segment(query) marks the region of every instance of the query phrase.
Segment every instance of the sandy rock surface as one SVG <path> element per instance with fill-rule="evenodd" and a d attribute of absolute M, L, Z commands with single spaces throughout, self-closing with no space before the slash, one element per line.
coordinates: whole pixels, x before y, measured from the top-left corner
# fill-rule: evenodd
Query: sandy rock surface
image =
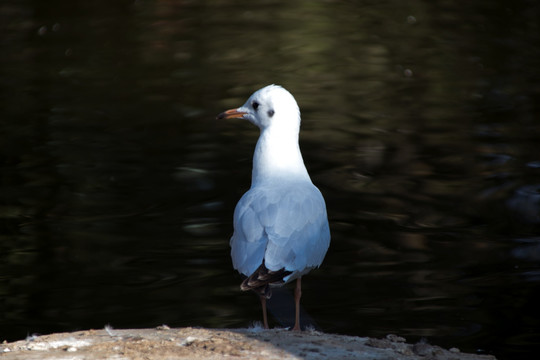
<path fill-rule="evenodd" d="M 465 354 L 456 349 L 447 350 L 424 343 L 407 344 L 403 338 L 390 334 L 384 339 L 363 338 L 350 336 L 327 334 L 315 331 L 294 332 L 282 329 L 218 329 L 188 328 L 172 329 L 164 325 L 154 329 L 135 329 L 115 330 L 109 328 L 68 333 L 60 333 L 35 337 L 11 343 L 0 344 L 0 356 L 2 360 L 101 359 L 127 360 L 188 359 L 324 359 L 375 359 L 486 360 L 495 360 L 493 356 Z"/>

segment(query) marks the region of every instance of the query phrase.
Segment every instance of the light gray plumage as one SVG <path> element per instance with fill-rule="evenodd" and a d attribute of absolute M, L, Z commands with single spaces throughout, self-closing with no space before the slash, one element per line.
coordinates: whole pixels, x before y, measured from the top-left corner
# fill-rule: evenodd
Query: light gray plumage
<path fill-rule="evenodd" d="M 233 267 L 249 278 L 242 284 L 242 289 L 254 289 L 264 297 L 269 297 L 271 293 L 268 286 L 281 285 L 297 278 L 298 304 L 300 297 L 300 277 L 321 264 L 329 246 L 330 235 L 325 202 L 319 190 L 313 185 L 304 164 L 298 143 L 300 124 L 300 114 L 298 106 L 292 95 L 281 86 L 270 85 L 255 92 L 242 107 L 224 112 L 217 118 L 242 118 L 248 120 L 260 128 L 260 135 L 255 150 L 253 160 L 252 182 L 250 190 L 243 195 L 236 207 L 234 214 L 234 233 L 230 242 Z M 295 327 L 299 329 L 298 318 Z M 262 307 L 265 312 L 265 302 Z M 267 326 L 265 313 L 265 328 Z"/>
<path fill-rule="evenodd" d="M 264 258 L 266 268 L 273 272 L 282 269 L 293 272 L 284 278 L 285 282 L 295 279 L 321 264 L 329 245 L 330 236 L 326 213 L 324 200 L 318 189 L 310 183 L 305 182 L 283 181 L 283 183 L 272 186 L 260 186 L 252 187 L 242 198 L 237 205 L 234 216 L 234 234 L 231 240 L 231 254 L 234 268 L 246 276 L 250 275 L 261 265 Z"/>

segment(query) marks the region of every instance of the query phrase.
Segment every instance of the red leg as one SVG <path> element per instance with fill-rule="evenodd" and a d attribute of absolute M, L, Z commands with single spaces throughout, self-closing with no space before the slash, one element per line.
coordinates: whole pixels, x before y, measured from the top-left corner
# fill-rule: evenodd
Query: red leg
<path fill-rule="evenodd" d="M 300 331 L 301 330 L 300 323 L 300 308 L 301 288 L 301 278 L 300 276 L 297 280 L 294 294 L 295 304 L 295 324 L 292 330 Z"/>
<path fill-rule="evenodd" d="M 263 324 L 265 329 L 269 329 L 267 317 L 266 301 L 266 297 L 264 296 L 260 296 L 261 306 L 262 304 L 263 316 Z"/>

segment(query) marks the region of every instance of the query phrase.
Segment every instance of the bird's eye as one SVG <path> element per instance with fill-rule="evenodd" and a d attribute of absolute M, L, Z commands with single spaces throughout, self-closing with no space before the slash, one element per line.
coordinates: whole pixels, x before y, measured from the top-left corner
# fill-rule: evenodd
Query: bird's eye
<path fill-rule="evenodd" d="M 252 103 L 252 107 L 255 109 L 253 110 L 257 110 L 259 106 L 259 103 L 255 101 Z"/>
<path fill-rule="evenodd" d="M 273 109 L 269 109 L 267 113 L 269 117 L 273 117 L 273 116 L 275 112 Z"/>

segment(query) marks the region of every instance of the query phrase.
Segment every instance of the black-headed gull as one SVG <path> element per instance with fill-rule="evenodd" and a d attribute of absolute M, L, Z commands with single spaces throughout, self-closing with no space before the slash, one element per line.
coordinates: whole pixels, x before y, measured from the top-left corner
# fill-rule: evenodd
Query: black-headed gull
<path fill-rule="evenodd" d="M 253 93 L 243 106 L 226 111 L 218 115 L 218 119 L 237 118 L 246 119 L 260 128 L 260 135 L 254 152 L 251 188 L 242 197 L 236 207 L 234 214 L 234 233 L 230 241 L 232 259 L 234 268 L 248 277 L 241 284 L 241 290 L 252 290 L 260 295 L 263 312 L 264 327 L 268 328 L 266 308 L 266 299 L 271 297 L 271 286 L 281 286 L 296 279 L 295 297 L 295 324 L 292 330 L 300 330 L 299 309 L 301 293 L 301 277 L 312 269 L 320 266 L 324 258 L 330 243 L 330 234 L 325 202 L 318 188 L 314 186 L 305 167 L 298 143 L 300 124 L 300 113 L 299 108 L 293 96 L 281 86 L 269 85 Z"/>

